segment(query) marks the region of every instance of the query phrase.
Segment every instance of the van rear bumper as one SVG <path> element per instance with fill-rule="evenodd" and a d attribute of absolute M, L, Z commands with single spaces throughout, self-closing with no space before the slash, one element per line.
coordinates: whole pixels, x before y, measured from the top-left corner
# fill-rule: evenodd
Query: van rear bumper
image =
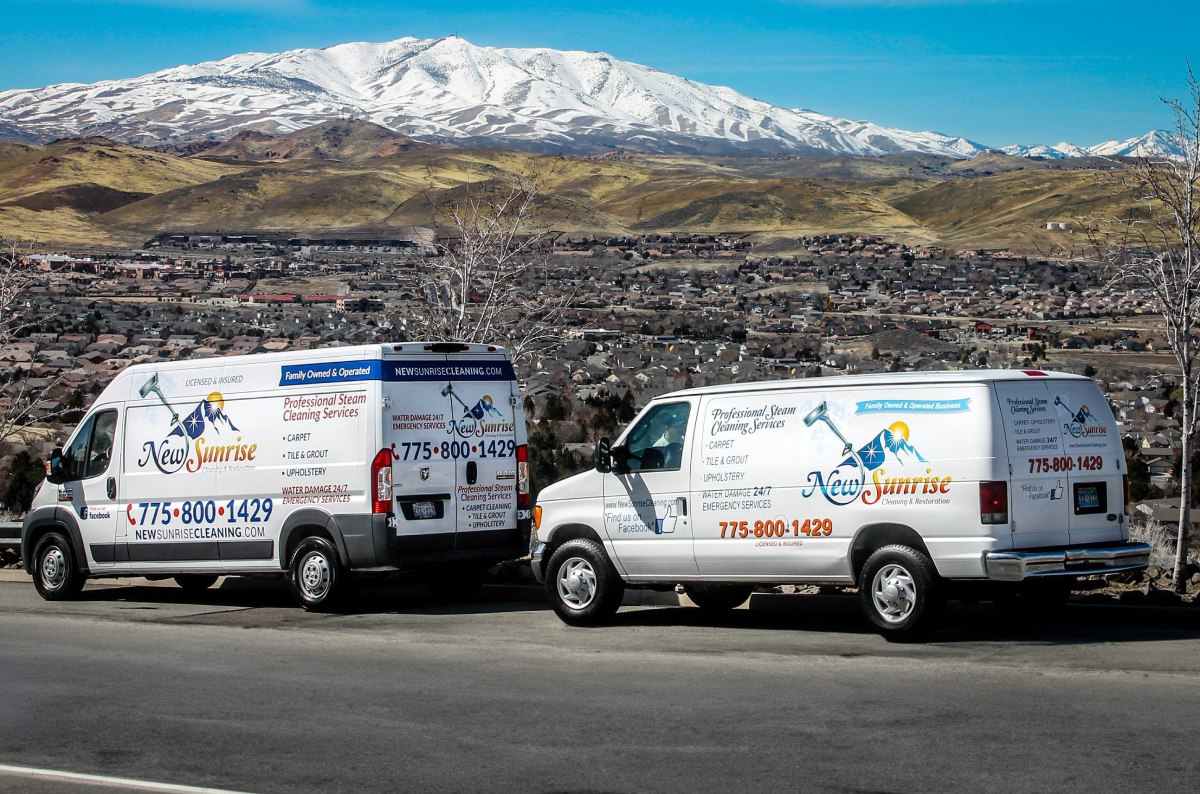
<path fill-rule="evenodd" d="M 1148 566 L 1151 547 L 1143 542 L 1080 547 L 986 552 L 984 559 L 987 578 L 1000 581 L 1019 581 L 1037 577 L 1099 575 L 1143 569 Z"/>

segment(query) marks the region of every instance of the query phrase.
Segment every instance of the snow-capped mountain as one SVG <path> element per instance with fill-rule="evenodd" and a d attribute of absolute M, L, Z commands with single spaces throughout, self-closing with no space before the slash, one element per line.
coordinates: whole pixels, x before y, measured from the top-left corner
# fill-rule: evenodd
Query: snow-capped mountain
<path fill-rule="evenodd" d="M 1141 136 L 1124 140 L 1112 140 L 1089 147 L 1089 153 L 1098 156 L 1157 157 L 1182 158 L 1185 153 L 1173 134 L 1159 130 L 1153 130 Z"/>
<path fill-rule="evenodd" d="M 1123 140 L 1113 140 L 1087 147 L 1081 147 L 1071 143 L 1063 142 L 1050 146 L 1044 145 L 1022 145 L 1018 144 L 1002 147 L 1001 151 L 1014 156 L 1039 157 L 1054 159 L 1095 156 L 1100 157 L 1135 157 L 1179 159 L 1183 157 L 1183 150 L 1172 134 L 1159 130 L 1154 130 L 1140 136 Z"/>
<path fill-rule="evenodd" d="M 1028 145 L 1016 144 L 1002 147 L 1000 151 L 1013 156 L 1030 157 L 1040 157 L 1050 159 L 1062 159 L 1074 157 L 1084 157 L 1089 155 L 1088 151 L 1084 148 L 1068 142 L 1062 142 L 1052 145 Z"/>
<path fill-rule="evenodd" d="M 349 43 L 322 49 L 303 49 L 274 54 L 249 53 L 191 66 L 181 66 L 130 79 L 0 92 L 0 131 L 44 141 L 67 136 L 98 135 L 142 145 L 227 138 L 246 130 L 286 134 L 334 118 L 362 118 L 417 139 L 488 143 L 544 149 L 583 150 L 616 146 L 650 152 L 757 153 L 818 151 L 870 155 L 909 151 L 967 158 L 987 148 L 972 141 L 935 132 L 911 132 L 774 105 L 742 95 L 731 88 L 703 84 L 597 52 L 480 47 L 455 36 L 437 39 L 404 38 L 384 43 Z"/>

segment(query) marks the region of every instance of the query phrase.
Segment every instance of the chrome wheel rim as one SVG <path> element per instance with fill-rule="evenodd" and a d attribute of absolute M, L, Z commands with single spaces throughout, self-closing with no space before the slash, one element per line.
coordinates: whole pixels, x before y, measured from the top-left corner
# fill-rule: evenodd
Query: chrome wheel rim
<path fill-rule="evenodd" d="M 325 555 L 317 551 L 311 551 L 302 559 L 299 571 L 299 586 L 306 599 L 313 601 L 318 601 L 326 597 L 332 584 L 332 568 Z"/>
<path fill-rule="evenodd" d="M 915 582 L 909 571 L 899 564 L 892 563 L 884 566 L 875 574 L 872 585 L 872 597 L 876 610 L 884 620 L 890 623 L 900 623 L 911 615 L 917 603 L 917 594 Z"/>
<path fill-rule="evenodd" d="M 60 548 L 56 546 L 47 550 L 41 559 L 40 570 L 41 581 L 46 589 L 53 591 L 60 589 L 66 581 L 68 573 L 66 557 Z"/>
<path fill-rule="evenodd" d="M 571 557 L 559 569 L 557 587 L 560 599 L 571 609 L 582 610 L 589 606 L 595 599 L 597 590 L 597 578 L 594 568 L 588 560 L 580 557 Z"/>

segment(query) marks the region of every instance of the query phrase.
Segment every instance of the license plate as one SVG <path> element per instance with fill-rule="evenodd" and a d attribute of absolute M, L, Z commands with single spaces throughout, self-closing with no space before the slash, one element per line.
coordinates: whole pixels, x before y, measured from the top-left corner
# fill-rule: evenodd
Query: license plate
<path fill-rule="evenodd" d="M 1098 490 L 1094 487 L 1078 489 L 1077 498 L 1077 506 L 1082 509 L 1093 509 L 1099 507 L 1099 497 Z"/>
<path fill-rule="evenodd" d="M 437 517 L 437 509 L 435 503 L 426 501 L 412 502 L 412 511 L 415 519 L 432 519 Z"/>

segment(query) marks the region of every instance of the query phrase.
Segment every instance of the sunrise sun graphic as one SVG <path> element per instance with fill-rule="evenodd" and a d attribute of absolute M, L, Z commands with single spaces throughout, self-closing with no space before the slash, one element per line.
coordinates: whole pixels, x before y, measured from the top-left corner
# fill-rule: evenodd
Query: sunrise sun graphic
<path fill-rule="evenodd" d="M 888 430 L 893 436 L 902 438 L 907 442 L 909 439 L 909 426 L 904 422 L 898 420 L 889 426 Z"/>
<path fill-rule="evenodd" d="M 207 400 L 210 404 L 219 409 L 224 409 L 224 398 L 222 393 L 215 391 L 208 395 Z"/>

